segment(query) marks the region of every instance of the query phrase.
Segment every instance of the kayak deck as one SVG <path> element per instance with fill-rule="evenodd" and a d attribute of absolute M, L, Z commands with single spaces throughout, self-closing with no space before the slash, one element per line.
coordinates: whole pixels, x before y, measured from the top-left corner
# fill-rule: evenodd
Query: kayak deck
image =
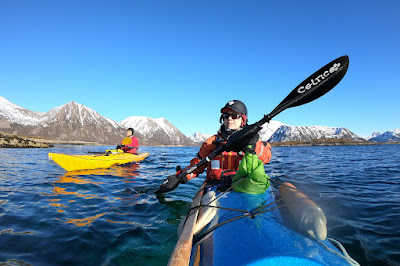
<path fill-rule="evenodd" d="M 329 240 L 319 241 L 307 235 L 291 229 L 286 226 L 274 198 L 280 194 L 275 188 L 269 188 L 264 194 L 250 194 L 231 191 L 218 198 L 221 193 L 216 191 L 216 186 L 207 187 L 205 195 L 210 192 L 216 192 L 218 210 L 209 224 L 194 236 L 190 260 L 190 265 L 322 265 L 350 265 L 347 259 L 336 254 L 342 254 Z"/>
<path fill-rule="evenodd" d="M 148 157 L 150 153 L 141 153 L 137 155 L 129 153 L 124 153 L 92 155 L 71 155 L 56 153 L 49 153 L 48 157 L 55 162 L 60 166 L 66 170 L 69 171 L 83 170 L 103 168 L 108 168 L 117 165 L 141 161 Z"/>

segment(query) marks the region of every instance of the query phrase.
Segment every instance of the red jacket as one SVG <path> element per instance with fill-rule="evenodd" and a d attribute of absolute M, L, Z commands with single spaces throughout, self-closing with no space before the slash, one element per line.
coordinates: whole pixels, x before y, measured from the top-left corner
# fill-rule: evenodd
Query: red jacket
<path fill-rule="evenodd" d="M 134 154 L 138 154 L 139 143 L 137 138 L 133 136 L 130 137 L 132 141 L 130 144 L 125 144 L 125 147 L 122 147 L 122 149 L 125 153 L 126 152 Z M 122 139 L 121 144 L 123 144 L 123 140 Z"/>
<path fill-rule="evenodd" d="M 235 152 L 224 152 L 218 156 L 214 157 L 210 162 L 198 168 L 191 174 L 187 175 L 187 179 L 189 180 L 203 173 L 206 167 L 207 169 L 207 181 L 214 179 L 219 179 L 222 173 L 223 172 L 231 170 L 234 171 L 238 170 L 239 165 L 241 160 L 243 156 Z M 190 165 L 184 169 L 188 169 L 192 166 L 196 164 L 202 159 L 206 157 L 211 154 L 215 150 L 219 144 L 218 141 L 219 135 L 214 135 L 206 140 L 202 145 L 198 153 L 196 158 L 194 158 L 190 161 Z M 271 158 L 271 147 L 269 143 L 264 143 L 259 140 L 256 144 L 255 151 L 261 161 L 265 164 L 269 162 Z"/>

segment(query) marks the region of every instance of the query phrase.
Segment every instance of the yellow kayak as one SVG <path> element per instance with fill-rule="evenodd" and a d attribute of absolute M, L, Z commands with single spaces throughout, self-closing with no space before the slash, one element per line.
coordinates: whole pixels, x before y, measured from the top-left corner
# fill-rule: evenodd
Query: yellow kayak
<path fill-rule="evenodd" d="M 48 157 L 55 162 L 64 169 L 68 171 L 83 170 L 89 169 L 108 168 L 112 166 L 117 165 L 141 161 L 148 157 L 150 153 L 141 153 L 136 155 L 129 153 L 112 153 L 106 154 L 84 155 L 70 155 L 55 153 L 49 153 Z"/>

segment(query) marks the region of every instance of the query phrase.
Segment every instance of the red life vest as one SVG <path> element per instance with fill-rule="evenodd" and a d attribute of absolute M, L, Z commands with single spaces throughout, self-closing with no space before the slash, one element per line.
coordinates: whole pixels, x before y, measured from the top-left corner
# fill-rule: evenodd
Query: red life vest
<path fill-rule="evenodd" d="M 223 152 L 223 153 L 215 157 L 206 164 L 205 164 L 193 171 L 193 173 L 186 175 L 188 181 L 195 177 L 203 173 L 207 167 L 207 182 L 213 179 L 221 180 L 221 176 L 228 176 L 233 174 L 237 171 L 243 156 L 241 151 L 239 154 L 232 152 Z M 222 137 L 218 135 L 214 135 L 206 140 L 202 145 L 198 153 L 196 158 L 194 158 L 190 161 L 190 165 L 183 170 L 186 170 L 198 163 L 204 158 L 205 158 L 218 148 L 226 142 Z M 269 162 L 271 158 L 271 147 L 269 143 L 265 142 L 257 141 L 255 149 L 258 158 L 265 164 Z"/>
<path fill-rule="evenodd" d="M 223 153 L 213 158 L 209 163 L 207 169 L 207 180 L 215 179 L 220 180 L 221 176 L 233 174 L 238 170 L 239 166 L 240 163 L 243 157 L 242 155 L 238 155 L 238 153 L 234 152 L 223 152 Z"/>
<path fill-rule="evenodd" d="M 136 137 L 132 136 L 130 138 L 132 143 L 124 145 L 127 147 L 123 147 L 124 152 L 132 153 L 133 154 L 137 154 L 138 152 L 139 145 L 138 140 Z M 123 144 L 123 140 L 122 139 L 121 144 Z"/>

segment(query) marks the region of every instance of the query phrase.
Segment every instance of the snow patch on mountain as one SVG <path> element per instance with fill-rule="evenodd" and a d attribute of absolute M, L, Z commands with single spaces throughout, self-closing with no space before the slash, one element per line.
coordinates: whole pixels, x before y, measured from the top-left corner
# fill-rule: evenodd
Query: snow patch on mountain
<path fill-rule="evenodd" d="M 45 114 L 45 119 L 42 119 L 42 123 L 47 124 L 57 121 L 61 116 L 68 121 L 77 121 L 82 126 L 89 124 L 95 124 L 99 126 L 103 125 L 104 123 L 108 123 L 112 125 L 115 129 L 119 129 L 122 127 L 118 123 L 111 119 L 105 117 L 101 115 L 92 109 L 81 104 L 72 101 L 68 103 L 58 107 L 52 109 Z"/>
<path fill-rule="evenodd" d="M 263 126 L 263 128 L 259 133 L 259 140 L 264 141 L 264 142 L 269 140 L 274 133 L 275 133 L 277 129 L 286 124 L 283 123 L 275 120 L 271 120 L 269 123 L 265 123 Z"/>
<path fill-rule="evenodd" d="M 147 136 L 148 137 L 152 137 L 154 134 L 156 129 L 164 131 L 169 137 L 174 137 L 173 135 L 177 130 L 175 126 L 174 126 L 170 123 L 164 118 L 157 118 L 155 119 L 147 117 L 141 116 L 132 116 L 120 122 L 121 125 L 126 128 L 132 127 L 136 131 Z"/>
<path fill-rule="evenodd" d="M 81 104 L 72 101 L 63 105 L 52 109 L 46 113 L 31 111 L 15 104 L 0 96 L 0 115 L 7 119 L 10 123 L 14 123 L 26 126 L 35 126 L 40 125 L 45 127 L 61 118 L 56 116 L 63 112 L 63 119 L 69 121 L 78 119 L 83 127 L 87 122 L 92 123 L 93 122 L 98 125 L 102 125 L 105 120 L 115 128 L 120 128 L 119 124 L 111 119 L 102 116 L 92 109 Z"/>
<path fill-rule="evenodd" d="M 152 137 L 152 130 L 154 127 L 158 127 L 158 123 L 152 119 L 147 117 L 141 116 L 132 116 L 120 122 L 121 125 L 126 128 L 132 127 L 136 131 L 146 135 L 149 137 Z"/>
<path fill-rule="evenodd" d="M 189 136 L 189 140 L 190 138 L 193 142 L 200 143 L 201 143 L 208 139 L 210 137 L 214 135 L 199 133 L 201 132 L 195 132 L 193 135 Z"/>
<path fill-rule="evenodd" d="M 374 138 L 382 134 L 379 132 L 373 132 L 373 133 L 365 139 L 370 140 L 372 138 Z"/>
<path fill-rule="evenodd" d="M 167 120 L 164 118 L 156 118 L 158 119 L 154 119 L 154 120 L 157 124 L 163 131 L 167 133 L 168 136 L 172 137 L 179 130 Z"/>
<path fill-rule="evenodd" d="M 168 120 L 164 118 L 152 118 L 140 116 L 132 116 L 120 122 L 121 125 L 126 128 L 132 127 L 136 131 L 143 135 L 145 137 L 151 142 L 167 145 L 195 145 L 189 138 L 184 135 L 172 124 Z"/>
<path fill-rule="evenodd" d="M 279 127 L 269 140 L 269 142 L 276 142 L 299 141 L 309 141 L 317 139 L 346 139 L 358 141 L 364 141 L 366 140 L 356 135 L 348 129 L 341 127 L 315 126 L 295 126 L 283 125 Z"/>
<path fill-rule="evenodd" d="M 124 130 L 117 122 L 102 116 L 92 109 L 73 101 L 58 107 L 52 109 L 46 113 L 31 111 L 14 104 L 10 102 L 3 97 L 0 97 L 0 129 L 7 133 L 25 136 L 34 136 L 42 138 L 53 139 L 67 141 L 79 141 L 96 142 L 106 144 L 114 144 L 119 142 L 123 136 Z"/>
<path fill-rule="evenodd" d="M 28 126 L 37 125 L 39 124 L 41 119 L 44 115 L 44 113 L 40 112 L 31 111 L 27 109 L 17 105 L 0 96 L 0 117 L 2 117 L 7 120 L 11 123 L 14 123 Z"/>
<path fill-rule="evenodd" d="M 34 136 L 51 139 L 97 142 L 106 144 L 117 143 L 124 137 L 126 128 L 133 127 L 137 132 L 137 136 L 141 142 L 153 145 L 174 145 L 193 146 L 206 140 L 210 135 L 196 132 L 189 138 L 183 134 L 165 118 L 159 118 L 155 119 L 141 116 L 133 116 L 124 120 L 120 124 L 111 119 L 102 116 L 92 109 L 73 101 L 52 109 L 46 113 L 31 111 L 15 104 L 0 96 L 0 131 L 25 136 Z M 309 126 L 298 127 L 287 125 L 278 121 L 271 121 L 265 124 L 259 134 L 262 141 L 278 142 L 291 141 L 306 141 L 324 138 L 348 139 L 359 141 L 365 140 L 343 127 Z M 369 140 L 382 143 L 400 141 L 400 129 L 394 129 L 381 134 L 375 131 Z"/>
<path fill-rule="evenodd" d="M 384 132 L 385 133 L 373 137 L 368 140 L 381 143 L 392 142 L 400 142 L 400 129 L 393 129 L 395 130 L 391 130 Z"/>

